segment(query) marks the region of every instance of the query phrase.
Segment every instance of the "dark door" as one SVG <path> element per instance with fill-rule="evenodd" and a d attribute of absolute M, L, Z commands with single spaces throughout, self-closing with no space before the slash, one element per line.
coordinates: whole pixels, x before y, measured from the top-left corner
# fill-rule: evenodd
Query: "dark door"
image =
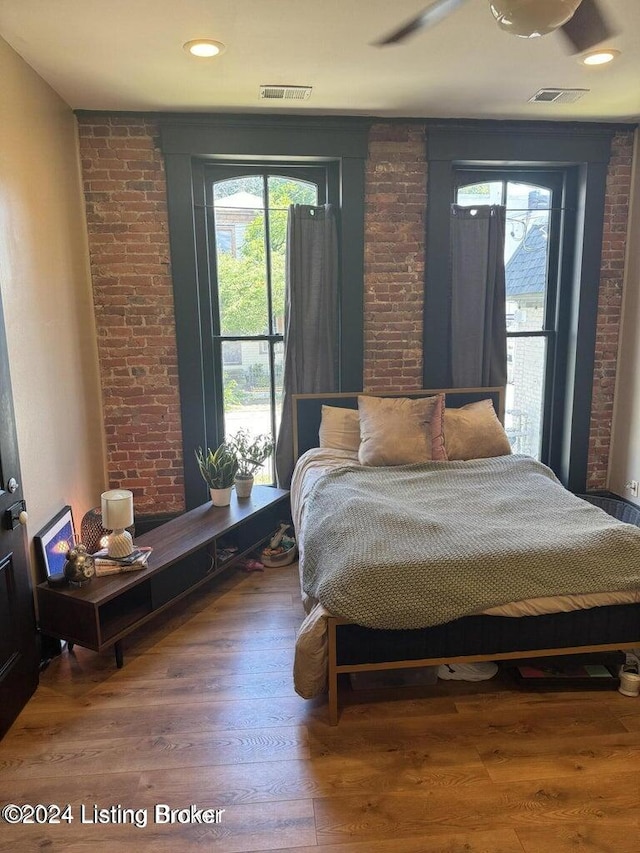
<path fill-rule="evenodd" d="M 0 299 L 0 737 L 5 733 L 37 686 L 39 660 L 25 527 L 17 520 L 21 509 L 22 494 L 3 313 Z"/>

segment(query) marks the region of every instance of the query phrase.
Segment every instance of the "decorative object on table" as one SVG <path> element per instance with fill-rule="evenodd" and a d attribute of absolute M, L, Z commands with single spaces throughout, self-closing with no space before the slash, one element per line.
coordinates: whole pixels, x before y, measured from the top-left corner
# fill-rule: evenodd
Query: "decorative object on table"
<path fill-rule="evenodd" d="M 116 558 L 109 556 L 107 548 L 103 548 L 93 555 L 95 563 L 95 572 L 97 577 L 141 570 L 146 567 L 150 555 L 153 549 L 150 547 L 136 547 L 129 556 L 121 558 Z"/>
<path fill-rule="evenodd" d="M 67 505 L 54 516 L 34 537 L 34 543 L 37 561 L 40 569 L 41 580 L 46 581 L 53 586 L 60 586 L 66 584 L 64 568 L 68 553 L 76 544 L 75 530 L 71 507 Z"/>
<path fill-rule="evenodd" d="M 230 505 L 231 492 L 238 467 L 238 460 L 235 452 L 228 443 L 223 443 L 214 451 L 208 448 L 205 454 L 201 447 L 195 453 L 200 473 L 209 488 L 212 501 L 215 506 L 226 506 Z"/>
<path fill-rule="evenodd" d="M 235 452 L 238 460 L 238 467 L 235 477 L 235 487 L 238 498 L 246 498 L 250 496 L 254 481 L 255 472 L 273 452 L 273 442 L 272 437 L 266 434 L 253 435 L 247 430 L 241 427 L 228 442 Z"/>
<path fill-rule="evenodd" d="M 127 528 L 133 524 L 133 492 L 123 489 L 115 489 L 104 492 L 101 496 L 102 524 L 109 531 L 107 548 L 109 556 L 119 558 L 126 557 L 133 552 L 133 539 Z"/>
<path fill-rule="evenodd" d="M 87 549 L 88 553 L 93 554 L 106 544 L 106 540 L 108 532 L 102 525 L 102 516 L 101 507 L 96 507 L 87 511 L 83 517 L 81 523 L 80 537 Z"/>
<path fill-rule="evenodd" d="M 101 507 L 94 507 L 86 512 L 81 522 L 80 539 L 87 549 L 88 553 L 93 554 L 97 551 L 107 546 L 108 535 L 109 531 L 103 526 Z M 135 525 L 133 524 L 126 528 L 133 538 L 135 535 Z"/>
<path fill-rule="evenodd" d="M 64 567 L 64 576 L 71 585 L 82 586 L 90 581 L 95 574 L 94 557 L 87 552 L 86 548 L 83 544 L 79 543 L 68 551 Z"/>
<path fill-rule="evenodd" d="M 295 559 L 297 552 L 297 544 L 294 538 L 286 535 L 286 531 L 291 527 L 288 523 L 281 523 L 279 528 L 270 540 L 269 545 L 263 548 L 261 552 L 261 559 L 263 564 L 268 567 L 277 567 L 291 564 Z"/>

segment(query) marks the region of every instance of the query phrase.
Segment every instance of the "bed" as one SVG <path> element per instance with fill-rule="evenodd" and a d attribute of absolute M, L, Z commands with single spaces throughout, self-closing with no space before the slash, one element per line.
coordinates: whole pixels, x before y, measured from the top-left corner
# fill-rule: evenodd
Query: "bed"
<path fill-rule="evenodd" d="M 502 425 L 504 408 L 502 388 L 426 390 L 411 394 L 367 395 L 358 411 L 358 394 L 298 395 L 294 400 L 294 430 L 297 462 L 291 486 L 292 510 L 300 551 L 301 594 L 307 615 L 297 637 L 294 676 L 297 693 L 306 698 L 328 691 L 330 724 L 338 723 L 338 678 L 343 673 L 620 650 L 640 645 L 640 529 L 616 521 L 600 509 L 567 492 L 546 467 L 529 458 L 510 455 Z M 420 439 L 426 434 L 427 457 L 405 458 L 406 447 L 414 447 L 413 433 L 402 442 L 388 440 L 417 415 Z M 329 433 L 328 409 L 342 414 L 338 433 Z M 469 444 L 469 429 L 479 431 L 483 434 Z M 361 424 L 364 436 L 356 452 Z"/>

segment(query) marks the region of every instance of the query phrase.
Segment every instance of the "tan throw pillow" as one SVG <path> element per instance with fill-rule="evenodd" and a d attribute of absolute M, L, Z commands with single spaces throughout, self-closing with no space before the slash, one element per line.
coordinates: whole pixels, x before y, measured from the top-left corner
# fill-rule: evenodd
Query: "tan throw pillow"
<path fill-rule="evenodd" d="M 511 448 L 508 438 L 496 414 L 492 401 L 487 399 L 471 403 L 459 408 L 446 408 L 444 414 L 444 431 L 446 452 L 449 460 L 466 460 L 493 457 L 510 454 Z"/>
<path fill-rule="evenodd" d="M 321 422 L 319 430 L 319 444 L 321 448 L 344 450 L 358 453 L 360 443 L 360 423 L 358 410 L 322 405 L 321 413 Z"/>
<path fill-rule="evenodd" d="M 361 464 L 372 466 L 400 465 L 424 462 L 434 459 L 434 447 L 439 459 L 445 458 L 442 437 L 444 395 L 417 399 L 358 396 L 360 422 L 360 437 L 359 460 Z"/>

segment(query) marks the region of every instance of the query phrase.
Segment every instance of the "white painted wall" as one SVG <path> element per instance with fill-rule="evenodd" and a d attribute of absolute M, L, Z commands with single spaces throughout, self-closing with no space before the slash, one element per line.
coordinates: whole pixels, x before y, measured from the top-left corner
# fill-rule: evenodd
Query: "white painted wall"
<path fill-rule="evenodd" d="M 29 510 L 28 532 L 30 539 L 64 504 L 71 504 L 78 529 L 85 510 L 98 504 L 105 482 L 105 459 L 96 337 L 90 280 L 85 216 L 81 186 L 76 121 L 70 107 L 0 38 L 0 293 L 3 301 L 24 494 Z"/>
<path fill-rule="evenodd" d="M 631 201 L 628 234 L 627 256 L 623 296 L 623 303 L 611 447 L 608 476 L 608 489 L 640 505 L 640 498 L 633 497 L 625 485 L 632 480 L 640 481 L 640 151 L 640 136 L 636 130 L 631 191 Z"/>

